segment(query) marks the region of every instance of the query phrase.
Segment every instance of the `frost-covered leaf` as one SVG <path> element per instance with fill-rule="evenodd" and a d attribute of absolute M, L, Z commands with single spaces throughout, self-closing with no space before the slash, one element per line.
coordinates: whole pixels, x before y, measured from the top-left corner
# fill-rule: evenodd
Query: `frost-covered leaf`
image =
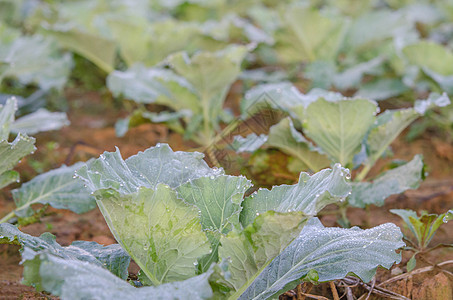
<path fill-rule="evenodd" d="M 49 233 L 43 233 L 40 237 L 36 237 L 23 233 L 14 226 L 10 224 L 0 224 L 0 243 L 15 244 L 22 246 L 21 252 L 24 265 L 24 282 L 27 284 L 32 284 L 39 288 L 45 283 L 39 275 L 39 262 L 35 261 L 36 256 L 45 253 L 65 259 L 83 261 L 98 266 L 107 270 L 123 279 L 127 278 L 127 270 L 129 265 L 130 259 L 129 255 L 117 244 L 111 245 L 105 247 L 94 242 L 77 241 L 69 246 L 65 247 L 60 246 L 55 240 L 55 236 Z"/>
<path fill-rule="evenodd" d="M 204 271 L 214 262 L 218 261 L 218 249 L 221 235 L 227 234 L 232 228 L 240 229 L 239 216 L 241 209 L 241 204 L 245 191 L 251 186 L 250 181 L 243 177 L 221 175 L 219 176 L 203 177 L 192 180 L 176 189 L 180 198 L 185 202 L 196 206 L 200 214 L 202 228 L 205 231 L 211 245 L 212 251 L 198 261 L 198 266 L 199 270 Z"/>
<path fill-rule="evenodd" d="M 294 286 L 311 270 L 316 270 L 320 282 L 343 278 L 349 273 L 353 273 L 366 282 L 370 281 L 374 275 L 379 265 L 389 269 L 396 262 L 401 261 L 401 255 L 394 251 L 403 246 L 402 235 L 397 226 L 389 223 L 365 230 L 355 227 L 350 229 L 334 228 L 325 228 L 318 219 L 314 218 L 305 225 L 297 238 L 285 249 L 263 270 L 259 273 L 251 284 L 240 289 L 233 297 L 240 295 L 239 299 L 267 299 Z"/>
<path fill-rule="evenodd" d="M 49 204 L 56 208 L 68 209 L 77 213 L 84 213 L 96 207 L 94 196 L 90 196 L 90 192 L 83 186 L 83 181 L 79 178 L 73 178 L 75 171 L 85 164 L 80 162 L 70 166 L 64 166 L 39 175 L 12 192 L 17 208 L 15 214 L 22 217 L 30 216 L 33 212 L 31 205 L 39 203 L 44 204 Z"/>
<path fill-rule="evenodd" d="M 401 166 L 383 173 L 376 179 L 371 182 L 352 182 L 352 193 L 348 198 L 348 202 L 351 206 L 360 207 L 364 207 L 371 204 L 382 206 L 387 198 L 392 195 L 401 193 L 409 189 L 415 189 L 419 187 L 419 185 L 423 178 L 423 170 L 424 166 L 421 155 L 416 155 L 413 160 Z"/>
<path fill-rule="evenodd" d="M 432 93 L 427 100 L 417 100 L 413 108 L 397 110 L 387 110 L 376 118 L 376 124 L 371 128 L 366 141 L 368 159 L 365 163 L 368 168 L 372 166 L 381 156 L 387 148 L 404 129 L 416 119 L 420 116 L 424 114 L 427 110 L 437 106 L 442 107 L 447 105 L 451 102 L 446 94 L 440 95 Z"/>
<path fill-rule="evenodd" d="M 124 195 L 112 189 L 106 189 L 98 190 L 95 194 L 99 207 L 108 225 L 116 239 L 141 268 L 153 285 L 175 281 L 184 280 L 194 276 L 196 271 L 197 258 L 209 253 L 210 245 L 206 236 L 203 232 L 198 211 L 195 206 L 189 205 L 178 199 L 175 191 L 165 184 L 158 184 L 154 189 L 142 187 L 136 192 Z M 142 161 L 142 165 L 149 166 Z"/>
<path fill-rule="evenodd" d="M 250 134 L 246 137 L 238 136 L 234 136 L 234 139 L 230 146 L 233 149 L 238 153 L 245 152 L 253 152 L 260 148 L 263 144 L 265 144 L 268 138 L 266 135 L 262 134 L 258 137 L 255 133 L 251 133 L 253 134 Z"/>
<path fill-rule="evenodd" d="M 290 118 L 286 118 L 270 128 L 268 140 L 266 144 L 279 149 L 285 153 L 293 157 L 297 160 L 290 163 L 292 167 L 297 165 L 299 168 L 297 172 L 304 170 L 318 171 L 323 168 L 329 166 L 330 160 L 324 155 L 318 152 L 314 145 L 313 145 L 300 133 L 295 129 L 293 123 Z"/>
<path fill-rule="evenodd" d="M 35 139 L 26 135 L 18 134 L 14 141 L 9 144 L 7 140 L 0 141 L 0 175 L 7 171 L 11 169 L 25 156 L 35 151 L 36 149 L 34 145 Z"/>
<path fill-rule="evenodd" d="M 301 172 L 298 184 L 292 185 L 273 186 L 272 190 L 260 189 L 257 193 L 245 198 L 242 204 L 243 209 L 240 215 L 240 221 L 244 227 L 252 223 L 256 216 L 270 210 L 278 212 L 284 212 L 299 211 L 311 216 L 315 215 L 328 204 L 335 203 L 344 200 L 351 190 L 350 186 L 345 182 L 345 177 L 349 177 L 349 170 L 343 168 L 337 163 L 333 169 L 325 169 L 311 176 L 307 173 Z"/>
<path fill-rule="evenodd" d="M 188 109 L 195 113 L 200 111 L 199 105 L 192 86 L 186 79 L 176 74 L 170 70 L 158 68 L 147 68 L 137 63 L 126 71 L 115 71 L 109 74 L 107 81 L 107 85 L 111 92 L 116 96 L 122 95 L 126 98 L 130 99 L 139 103 L 156 103 L 169 106 L 175 110 Z"/>
<path fill-rule="evenodd" d="M 399 79 L 393 78 L 378 78 L 376 80 L 362 84 L 354 96 L 361 97 L 376 100 L 376 101 L 383 100 L 400 95 L 404 93 L 410 89 Z"/>
<path fill-rule="evenodd" d="M 345 98 L 335 101 L 330 101 L 320 98 L 315 102 L 311 103 L 306 110 L 304 122 L 304 133 L 310 138 L 328 155 L 330 159 L 343 165 L 347 165 L 351 163 L 354 155 L 360 150 L 362 141 L 370 126 L 374 123 L 377 106 L 376 102 L 366 99 L 355 99 Z"/>
<path fill-rule="evenodd" d="M 351 88 L 355 88 L 359 86 L 364 75 L 369 74 L 373 74 L 377 72 L 378 67 L 380 67 L 385 60 L 381 57 L 377 57 L 365 62 L 360 63 L 347 69 L 340 73 L 335 75 L 333 79 L 334 85 L 338 88 L 344 90 Z"/>
<path fill-rule="evenodd" d="M 11 128 L 11 132 L 16 133 L 33 134 L 44 131 L 57 130 L 61 128 L 70 124 L 70 123 L 65 112 L 51 112 L 43 108 L 41 108 L 36 111 L 18 119 L 12 124 Z"/>
<path fill-rule="evenodd" d="M 253 281 L 258 271 L 266 265 L 284 249 L 297 236 L 309 217 L 300 212 L 288 212 L 282 213 L 269 211 L 256 217 L 253 223 L 248 226 L 243 232 L 232 231 L 226 236 L 222 236 L 219 251 L 219 256 L 229 261 L 229 270 L 231 277 L 228 281 L 233 285 L 236 290 L 240 289 L 245 283 Z"/>
<path fill-rule="evenodd" d="M 118 148 L 116 152 L 105 152 L 100 158 L 90 162 L 76 172 L 86 183 L 89 188 L 93 191 L 104 189 L 112 188 L 122 193 L 131 193 L 136 192 L 139 187 L 147 187 L 153 189 L 160 183 L 164 183 L 171 187 L 176 187 L 190 180 L 205 176 L 215 176 L 224 172 L 220 169 L 211 169 L 203 160 L 204 155 L 197 152 L 190 153 L 186 152 L 175 152 L 166 144 L 158 144 L 123 161 Z"/>
<path fill-rule="evenodd" d="M 35 35 L 30 37 L 23 36 L 16 39 L 10 44 L 6 43 L 0 44 L 0 63 L 5 63 L 7 67 L 3 72 L 0 72 L 0 79 L 8 77 L 16 78 L 23 84 L 35 83 L 45 90 L 53 88 L 61 89 L 67 80 L 72 66 L 72 58 L 70 54 L 62 54 L 57 50 L 57 46 L 54 40 L 39 35 Z"/>
<path fill-rule="evenodd" d="M 251 186 L 250 182 L 245 177 L 239 176 L 235 176 L 219 175 L 221 176 L 203 177 L 192 180 L 185 184 L 178 187 L 177 190 L 179 197 L 188 203 L 197 206 L 201 213 L 201 222 L 203 229 L 217 232 L 225 234 L 231 230 L 232 226 L 239 228 L 239 214 L 241 210 L 241 203 L 245 192 Z"/>
<path fill-rule="evenodd" d="M 242 114 L 248 116 L 252 115 L 262 107 L 269 107 L 275 109 L 280 109 L 285 111 L 289 111 L 298 109 L 302 110 L 310 103 L 316 99 L 314 99 L 305 97 L 296 87 L 289 82 L 281 82 L 277 83 L 261 84 L 247 91 L 243 100 L 241 103 L 241 108 Z"/>
<path fill-rule="evenodd" d="M 17 100 L 14 98 L 8 98 L 5 104 L 4 105 L 0 105 L 0 141 L 7 140 L 9 136 L 11 129 L 10 130 L 11 125 L 14 121 L 15 117 L 15 113 L 17 109 Z"/>
<path fill-rule="evenodd" d="M 212 290 L 209 284 L 209 278 L 213 271 L 210 271 L 183 281 L 168 283 L 157 286 L 136 288 L 125 281 L 120 279 L 104 269 L 94 264 L 77 260 L 62 259 L 49 254 L 44 254 L 40 256 L 41 264 L 39 272 L 43 280 L 43 288 L 55 295 L 59 296 L 63 299 L 100 299 L 104 300 L 117 299 L 134 299 L 139 300 L 156 299 L 193 299 L 198 300 L 212 298 Z"/>

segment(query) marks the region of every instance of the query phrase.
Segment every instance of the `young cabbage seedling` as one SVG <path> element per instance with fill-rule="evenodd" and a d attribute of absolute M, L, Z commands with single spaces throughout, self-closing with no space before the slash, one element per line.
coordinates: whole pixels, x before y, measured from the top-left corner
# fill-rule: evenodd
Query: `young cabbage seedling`
<path fill-rule="evenodd" d="M 429 247 L 430 242 L 441 225 L 453 219 L 453 209 L 441 215 L 433 214 L 428 214 L 427 212 L 423 212 L 419 217 L 415 211 L 404 209 L 392 209 L 391 212 L 401 217 L 405 223 L 405 224 L 410 230 L 415 240 L 411 239 L 409 236 L 405 235 L 405 240 L 408 245 L 404 248 L 415 253 L 413 255 L 407 264 L 407 268 L 408 272 L 412 271 L 416 266 L 416 256 L 417 256 L 426 261 L 424 255 L 434 250 L 441 248 L 453 248 L 453 244 L 438 244 L 432 247 Z"/>

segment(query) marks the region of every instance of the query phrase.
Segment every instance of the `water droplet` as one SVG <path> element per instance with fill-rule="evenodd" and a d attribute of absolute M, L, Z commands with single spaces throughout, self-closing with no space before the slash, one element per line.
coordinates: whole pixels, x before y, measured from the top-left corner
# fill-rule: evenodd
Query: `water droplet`
<path fill-rule="evenodd" d="M 345 178 L 349 180 L 351 179 L 351 176 L 349 172 L 348 171 L 345 175 Z"/>
<path fill-rule="evenodd" d="M 447 216 L 444 216 L 443 219 L 443 223 L 448 223 L 449 219 Z"/>
<path fill-rule="evenodd" d="M 198 262 L 194 262 L 193 265 L 196 266 L 198 265 Z"/>
<path fill-rule="evenodd" d="M 74 174 L 72 178 L 74 178 L 74 179 L 78 177 L 75 175 Z"/>
<path fill-rule="evenodd" d="M 158 142 L 155 147 L 158 148 L 162 147 L 161 146 L 160 142 L 159 144 Z"/>
<path fill-rule="evenodd" d="M 261 214 L 257 212 L 256 215 L 257 216 L 259 216 Z"/>
<path fill-rule="evenodd" d="M 214 179 L 216 177 L 212 175 L 211 174 L 210 179 Z"/>
<path fill-rule="evenodd" d="M 145 245 L 143 249 L 145 250 L 143 251 L 148 251 L 149 250 L 149 246 L 147 245 Z"/>

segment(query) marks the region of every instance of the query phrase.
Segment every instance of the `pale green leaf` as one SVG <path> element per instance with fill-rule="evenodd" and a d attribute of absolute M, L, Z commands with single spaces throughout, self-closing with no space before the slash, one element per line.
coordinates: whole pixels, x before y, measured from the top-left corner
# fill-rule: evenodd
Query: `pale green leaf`
<path fill-rule="evenodd" d="M 253 152 L 257 150 L 264 144 L 265 144 L 268 138 L 267 136 L 263 134 L 259 135 L 259 136 L 254 133 L 252 133 L 245 137 L 239 136 L 234 136 L 234 140 L 233 141 L 229 146 L 230 147 L 238 153 L 245 152 Z"/>
<path fill-rule="evenodd" d="M 453 75 L 453 52 L 452 52 L 443 46 L 434 42 L 428 41 L 420 41 L 420 42 L 413 44 L 407 46 L 402 49 L 403 53 L 410 63 L 422 68 L 426 68 L 436 73 L 444 76 Z"/>
<path fill-rule="evenodd" d="M 57 130 L 61 128 L 70 124 L 70 123 L 65 112 L 51 112 L 43 108 L 41 108 L 36 111 L 18 119 L 12 124 L 11 129 L 12 133 L 34 134 L 40 132 L 53 130 Z"/>
<path fill-rule="evenodd" d="M 12 143 L 8 143 L 6 140 L 0 141 L 0 174 L 11 169 L 25 156 L 35 151 L 36 149 L 34 145 L 35 139 L 26 135 L 19 134 Z"/>
<path fill-rule="evenodd" d="M 368 158 L 365 163 L 368 168 L 374 165 L 374 164 L 381 156 L 388 147 L 405 128 L 420 116 L 424 114 L 427 110 L 437 106 L 441 107 L 449 104 L 450 100 L 446 94 L 440 95 L 432 93 L 427 100 L 417 100 L 413 108 L 394 110 L 387 110 L 376 118 L 376 124 L 372 127 L 368 135 L 366 142 Z"/>
<path fill-rule="evenodd" d="M 217 232 L 225 234 L 233 227 L 240 228 L 239 221 L 239 214 L 241 210 L 241 204 L 244 194 L 251 184 L 245 177 L 239 176 L 235 176 L 219 175 L 221 176 L 203 177 L 192 180 L 185 184 L 180 186 L 176 190 L 180 198 L 186 202 L 195 205 L 201 212 L 201 222 L 203 229 Z"/>
<path fill-rule="evenodd" d="M 116 45 L 114 41 L 92 33 L 83 31 L 83 30 L 76 28 L 71 28 L 71 26 L 55 26 L 54 28 L 50 28 L 45 32 L 57 40 L 61 46 L 77 53 L 91 61 L 101 69 L 107 73 L 109 73 L 114 70 L 114 65 L 116 53 Z"/>
<path fill-rule="evenodd" d="M 14 98 L 8 98 L 5 104 L 4 105 L 0 105 L 0 141 L 7 140 L 8 140 L 11 129 L 10 130 L 11 125 L 14 121 L 15 117 L 15 113 L 17 109 L 17 100 Z"/>
<path fill-rule="evenodd" d="M 419 187 L 419 185 L 423 178 L 423 172 L 424 164 L 420 155 L 416 155 L 413 160 L 401 166 L 383 173 L 376 179 L 371 182 L 352 182 L 352 193 L 348 198 L 348 203 L 352 206 L 364 208 L 367 205 L 373 204 L 378 206 L 382 206 L 387 198 L 392 195 L 401 193 L 409 189 L 415 189 Z"/>
<path fill-rule="evenodd" d="M 228 260 L 229 264 L 228 269 L 232 276 L 228 280 L 236 290 L 240 289 L 245 283 L 253 281 L 258 271 L 266 265 L 284 249 L 288 246 L 291 241 L 296 238 L 309 216 L 305 216 L 302 212 L 288 212 L 282 213 L 270 211 L 259 215 L 243 232 L 232 231 L 226 236 L 222 236 L 219 251 L 219 256 Z"/>
<path fill-rule="evenodd" d="M 22 217 L 30 216 L 34 211 L 30 210 L 31 205 L 39 203 L 44 204 L 49 204 L 56 208 L 68 209 L 77 213 L 84 213 L 96 207 L 95 200 L 88 190 L 84 188 L 83 181 L 79 178 L 73 178 L 75 171 L 85 164 L 80 162 L 70 166 L 64 166 L 39 175 L 28 182 L 24 184 L 19 188 L 12 191 L 13 196 L 17 207 L 15 214 Z"/>
<path fill-rule="evenodd" d="M 291 62 L 312 62 L 316 60 L 334 60 L 337 55 L 344 38 L 345 33 L 348 25 L 346 19 L 336 15 L 328 15 L 309 7 L 298 6 L 294 6 L 287 9 L 282 18 L 285 30 L 282 34 L 277 35 L 277 43 L 276 47 L 279 54 L 284 61 Z M 311 30 L 314 26 L 317 30 L 315 31 Z"/>
<path fill-rule="evenodd" d="M 93 192 L 100 189 L 106 189 L 111 188 L 115 189 L 121 193 L 131 193 L 136 192 L 139 187 L 147 187 L 153 189 L 160 183 L 164 183 L 172 187 L 176 187 L 192 179 L 211 175 L 215 176 L 223 173 L 223 169 L 211 169 L 203 160 L 204 154 L 196 152 L 191 153 L 185 152 L 175 152 L 166 144 L 158 144 L 123 161 L 118 148 L 116 152 L 106 152 L 98 159 L 88 162 L 87 165 L 79 169 L 76 174 L 82 178 Z"/>
<path fill-rule="evenodd" d="M 305 170 L 318 171 L 323 168 L 329 166 L 330 161 L 326 156 L 322 154 L 300 133 L 295 129 L 293 123 L 290 118 L 286 118 L 270 128 L 268 140 L 266 144 L 272 147 L 279 149 L 285 153 L 292 156 L 297 159 L 297 164 L 302 168 L 296 171 L 298 172 Z M 291 162 L 292 166 L 296 166 L 296 162 Z"/>
<path fill-rule="evenodd" d="M 245 46 L 231 45 L 224 49 L 216 52 L 209 52 L 205 51 L 196 53 L 191 57 L 185 52 L 170 55 L 167 60 L 172 69 L 189 81 L 194 88 L 199 99 L 198 105 L 203 113 L 205 127 L 205 131 L 208 129 L 218 129 L 218 123 L 223 110 L 223 104 L 230 85 L 234 82 L 241 72 L 241 65 L 242 61 L 250 49 Z M 207 131 L 203 134 L 210 134 Z"/>
<path fill-rule="evenodd" d="M 393 78 L 379 78 L 373 81 L 365 83 L 358 88 L 360 89 L 356 92 L 355 96 L 360 97 L 376 100 L 376 101 L 383 100 L 400 95 L 404 93 L 410 89 L 399 79 Z"/>
<path fill-rule="evenodd" d="M 245 198 L 242 204 L 243 209 L 240 215 L 240 220 L 243 226 L 245 227 L 253 222 L 257 215 L 272 210 L 278 212 L 284 212 L 299 211 L 311 216 L 315 215 L 328 204 L 335 203 L 344 200 L 351 190 L 349 184 L 345 182 L 345 177 L 349 177 L 349 170 L 343 168 L 337 163 L 333 169 L 325 169 L 311 176 L 307 173 L 301 172 L 298 184 L 292 185 L 273 186 L 272 190 L 263 189 L 259 189 L 257 193 Z"/>
<path fill-rule="evenodd" d="M 289 82 L 282 82 L 278 83 L 261 84 L 247 91 L 244 98 L 241 102 L 241 109 L 243 117 L 248 117 L 256 113 L 260 108 L 267 107 L 282 110 L 288 112 L 298 110 L 304 111 L 302 110 L 310 103 L 316 100 L 301 93 L 294 85 Z"/>
<path fill-rule="evenodd" d="M 39 35 L 35 35 L 30 37 L 25 36 L 17 38 L 10 44 L 0 44 L 0 62 L 6 63 L 6 70 L 0 76 L 0 80 L 7 77 L 16 78 L 23 84 L 35 83 L 45 90 L 53 88 L 61 89 L 68 79 L 72 64 L 72 58 L 69 53 L 63 54 L 58 51 L 56 43 L 53 39 L 44 37 Z"/>
<path fill-rule="evenodd" d="M 39 288 L 41 284 L 45 284 L 39 276 L 39 264 L 34 261 L 37 255 L 43 253 L 47 253 L 64 259 L 84 261 L 103 268 L 124 279 L 127 279 L 127 270 L 129 265 L 130 259 L 129 255 L 117 244 L 111 245 L 105 247 L 94 242 L 77 241 L 69 246 L 65 247 L 60 246 L 55 240 L 55 236 L 49 233 L 45 233 L 39 237 L 35 237 L 24 233 L 19 230 L 14 225 L 7 224 L 0 224 L 0 243 L 15 244 L 22 246 L 21 252 L 24 265 L 24 282 L 27 284 L 32 284 Z"/>
<path fill-rule="evenodd" d="M 18 172 L 13 170 L 9 170 L 11 171 L 7 171 L 1 174 L 0 175 L 0 189 L 14 182 L 19 182 L 20 180 L 20 176 Z"/>
<path fill-rule="evenodd" d="M 95 194 L 100 209 L 115 238 L 131 256 L 154 285 L 187 279 L 195 275 L 197 258 L 210 252 L 210 245 L 206 236 L 203 232 L 198 211 L 194 206 L 185 203 L 177 197 L 177 193 L 164 184 L 158 184 L 154 189 L 141 187 L 134 193 L 123 195 L 113 190 L 98 190 Z"/>
<path fill-rule="evenodd" d="M 352 162 L 353 157 L 360 149 L 362 141 L 370 126 L 374 123 L 377 106 L 375 102 L 365 99 L 355 99 L 345 98 L 335 101 L 330 101 L 320 98 L 315 102 L 311 103 L 305 111 L 304 130 L 305 135 L 314 141 L 329 157 L 332 160 L 346 166 Z"/>
<path fill-rule="evenodd" d="M 316 270 L 320 282 L 343 278 L 349 273 L 353 273 L 366 282 L 370 281 L 374 275 L 379 265 L 389 269 L 394 263 L 401 261 L 401 254 L 397 254 L 395 250 L 403 246 L 402 235 L 398 227 L 393 224 L 389 223 L 365 230 L 355 227 L 350 229 L 334 228 L 325 228 L 318 219 L 314 218 L 305 225 L 297 238 L 285 249 L 263 270 L 257 276 L 251 285 L 243 287 L 239 292 L 232 297 L 240 295 L 239 299 L 267 299 L 298 284 L 301 278 L 311 270 Z"/>
<path fill-rule="evenodd" d="M 120 95 L 139 103 L 156 103 L 168 106 L 177 111 L 183 109 L 188 109 L 195 113 L 201 111 L 198 102 L 194 89 L 190 83 L 184 78 L 176 74 L 170 70 L 158 68 L 147 68 L 137 63 L 126 71 L 115 71 L 109 74 L 107 81 L 107 85 L 111 92 L 116 96 Z"/>
<path fill-rule="evenodd" d="M 209 284 L 209 278 L 212 273 L 212 271 L 181 281 L 163 284 L 158 286 L 135 288 L 127 282 L 118 278 L 106 270 L 94 264 L 78 260 L 74 260 L 62 259 L 48 254 L 40 256 L 41 264 L 39 271 L 43 281 L 43 286 L 45 290 L 49 291 L 63 299 L 79 300 L 86 299 L 99 299 L 103 300 L 118 299 L 154 300 L 163 299 L 192 299 L 197 300 L 212 298 L 212 290 Z"/>

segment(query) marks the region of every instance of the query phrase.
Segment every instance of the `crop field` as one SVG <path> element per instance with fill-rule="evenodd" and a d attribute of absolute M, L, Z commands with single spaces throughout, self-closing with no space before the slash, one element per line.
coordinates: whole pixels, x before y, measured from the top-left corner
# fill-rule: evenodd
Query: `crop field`
<path fill-rule="evenodd" d="M 399 299 L 453 300 L 453 104 L 453 0 L 0 0 L 0 299 L 209 299 L 354 300 Z"/>

